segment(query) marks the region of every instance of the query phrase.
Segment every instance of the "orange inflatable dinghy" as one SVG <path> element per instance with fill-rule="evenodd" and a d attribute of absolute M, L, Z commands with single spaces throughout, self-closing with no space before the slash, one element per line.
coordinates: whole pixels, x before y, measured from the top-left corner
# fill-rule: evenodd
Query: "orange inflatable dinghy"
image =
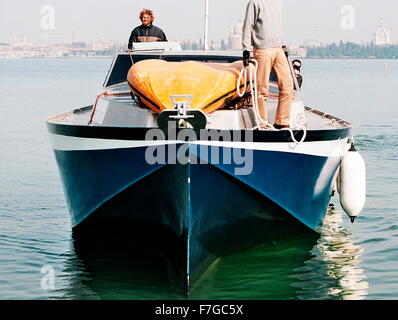
<path fill-rule="evenodd" d="M 171 96 L 192 96 L 191 109 L 198 109 L 208 114 L 224 107 L 232 101 L 238 98 L 236 87 L 240 72 L 244 65 L 239 61 L 232 63 L 208 63 L 191 61 L 183 62 L 169 62 L 162 60 L 144 60 L 133 65 L 129 71 L 127 79 L 131 90 L 134 94 L 141 98 L 142 103 L 157 113 L 167 109 L 175 109 L 172 100 Z M 241 86 L 245 85 L 242 79 Z"/>

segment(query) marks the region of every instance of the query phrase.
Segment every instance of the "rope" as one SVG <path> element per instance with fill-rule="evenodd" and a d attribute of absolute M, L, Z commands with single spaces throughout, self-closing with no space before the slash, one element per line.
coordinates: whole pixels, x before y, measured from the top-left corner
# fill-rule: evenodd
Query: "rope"
<path fill-rule="evenodd" d="M 298 145 L 302 144 L 305 140 L 307 136 L 306 120 L 303 114 L 299 114 L 297 117 L 297 126 L 292 129 L 290 128 L 284 128 L 280 130 L 283 131 L 289 131 L 289 132 L 294 143 L 295 143 Z M 293 130 L 297 130 L 300 131 L 300 130 L 303 131 L 303 135 L 300 141 L 296 140 L 296 138 L 295 138 Z"/>
<path fill-rule="evenodd" d="M 106 91 L 104 92 L 103 92 L 98 95 L 97 95 L 93 108 L 93 110 L 90 116 L 90 121 L 89 119 L 88 125 L 92 125 L 93 120 L 99 100 L 102 97 L 120 96 L 130 95 L 130 92 L 113 93 L 109 93 Z"/>
<path fill-rule="evenodd" d="M 260 127 L 260 121 L 266 122 L 261 117 L 258 108 L 258 102 L 257 79 L 258 61 L 251 58 L 249 66 L 243 68 L 241 71 L 237 81 L 237 92 L 238 96 L 242 98 L 246 94 L 247 88 L 247 74 L 249 70 L 250 86 L 250 90 L 252 97 L 252 103 L 255 115 L 256 127 L 252 129 L 267 130 Z M 284 128 L 279 131 L 289 131 L 292 141 L 297 144 L 302 144 L 305 140 L 307 136 L 306 120 L 303 115 L 297 115 L 297 126 L 292 129 L 290 128 Z M 303 130 L 303 135 L 300 141 L 295 138 L 293 130 Z M 241 82 L 244 77 L 244 84 L 243 91 L 240 91 Z"/>
<path fill-rule="evenodd" d="M 132 52 L 130 51 L 129 50 L 129 55 L 132 65 L 134 65 L 134 61 L 132 56 Z"/>
<path fill-rule="evenodd" d="M 253 129 L 265 130 L 260 127 L 260 122 L 261 120 L 265 122 L 261 117 L 258 110 L 258 102 L 257 81 L 257 77 L 258 63 L 255 59 L 251 59 L 249 66 L 243 68 L 241 71 L 237 81 L 237 92 L 238 96 L 242 98 L 246 94 L 247 88 L 247 78 L 248 78 L 247 74 L 249 69 L 250 89 L 252 99 L 252 103 L 255 116 L 256 125 Z M 241 82 L 244 77 L 244 84 L 243 91 L 240 91 Z"/>
<path fill-rule="evenodd" d="M 352 129 L 351 132 L 350 137 L 351 142 L 352 140 L 352 144 L 355 144 L 355 129 L 354 127 L 350 128 Z"/>
<path fill-rule="evenodd" d="M 101 96 L 104 96 L 105 92 L 102 93 L 98 95 L 97 95 L 93 108 L 93 110 L 90 116 L 90 121 L 89 119 L 88 125 L 92 125 L 93 120 L 95 112 L 96 112 L 97 105 L 99 100 Z"/>

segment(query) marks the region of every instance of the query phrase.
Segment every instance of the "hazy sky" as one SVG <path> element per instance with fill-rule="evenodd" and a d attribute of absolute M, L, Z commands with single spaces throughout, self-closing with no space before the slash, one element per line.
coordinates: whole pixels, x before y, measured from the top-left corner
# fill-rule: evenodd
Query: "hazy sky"
<path fill-rule="evenodd" d="M 155 11 L 156 19 L 154 24 L 164 29 L 169 39 L 197 39 L 203 36 L 204 0 L 114 0 L 108 1 L 85 0 L 0 0 L 0 42 L 8 42 L 14 34 L 26 34 L 31 42 L 38 43 L 44 43 L 45 32 L 41 27 L 42 20 L 45 15 L 40 13 L 43 6 L 49 5 L 55 8 L 54 21 L 55 29 L 47 31 L 49 43 L 63 43 L 72 41 L 73 30 L 77 31 L 78 41 L 92 41 L 103 37 L 120 41 L 127 41 L 132 28 L 140 24 L 137 15 L 142 8 L 149 8 Z M 347 41 L 364 42 L 371 41 L 375 28 L 382 19 L 391 30 L 394 42 L 398 42 L 398 21 L 396 17 L 398 10 L 398 2 L 394 0 L 282 0 L 284 4 L 284 40 L 290 44 L 303 42 L 315 38 L 323 42 L 331 42 L 341 40 Z M 210 0 L 209 33 L 210 39 L 218 40 L 222 38 L 227 39 L 231 24 L 235 23 L 244 17 L 245 8 L 248 0 Z M 352 21 L 352 11 L 341 13 L 341 8 L 348 5 L 353 7 L 356 21 Z M 343 29 L 341 23 L 349 15 L 349 29 Z"/>

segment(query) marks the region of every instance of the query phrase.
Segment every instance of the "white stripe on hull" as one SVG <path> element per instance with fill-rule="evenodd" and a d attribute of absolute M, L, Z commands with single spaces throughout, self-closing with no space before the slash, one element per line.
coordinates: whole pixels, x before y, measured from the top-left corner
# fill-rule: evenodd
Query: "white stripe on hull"
<path fill-rule="evenodd" d="M 341 156 L 346 152 L 347 144 L 347 139 L 342 140 L 306 142 L 299 144 L 284 142 L 273 143 L 269 142 L 249 142 L 195 141 L 189 143 L 196 145 L 237 148 L 252 150 L 297 153 L 325 157 L 337 157 Z M 146 141 L 118 140 L 104 139 L 84 138 L 50 134 L 50 138 L 54 150 L 63 151 L 78 151 L 105 150 L 134 148 L 167 145 L 179 144 L 184 143 L 180 141 Z"/>

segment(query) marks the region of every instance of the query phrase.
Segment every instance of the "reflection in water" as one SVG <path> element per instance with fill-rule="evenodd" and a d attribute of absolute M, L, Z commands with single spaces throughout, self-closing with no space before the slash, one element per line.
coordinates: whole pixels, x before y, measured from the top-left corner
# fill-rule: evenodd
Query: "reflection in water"
<path fill-rule="evenodd" d="M 350 237 L 349 231 L 341 227 L 342 217 L 342 212 L 331 208 L 328 213 L 318 241 L 311 251 L 311 258 L 305 262 L 305 266 L 295 269 L 296 274 L 292 278 L 297 280 L 291 285 L 298 288 L 297 294 L 299 299 L 329 299 L 360 300 L 365 298 L 368 293 L 368 283 L 364 280 L 366 277 L 363 270 L 360 266 L 360 262 L 359 257 L 363 251 L 362 247 L 354 244 Z"/>
<path fill-rule="evenodd" d="M 177 278 L 167 260 L 161 256 L 126 244 L 98 240 L 90 242 L 80 243 L 73 243 L 72 253 L 66 267 L 74 275 L 67 279 L 68 285 L 61 293 L 63 299 L 116 299 L 120 300 L 133 299 L 139 300 L 160 299 L 177 299 L 182 292 Z"/>
<path fill-rule="evenodd" d="M 341 227 L 342 213 L 330 208 L 320 236 L 312 233 L 295 233 L 287 238 L 260 245 L 250 250 L 224 257 L 218 260 L 191 294 L 190 299 L 363 299 L 367 296 L 368 284 L 360 264 L 359 257 L 363 250 L 350 239 L 350 233 Z M 77 299 L 185 299 L 178 277 L 174 274 L 173 269 L 163 257 L 119 242 L 109 242 L 105 236 L 102 241 L 97 238 L 90 243 L 74 244 L 68 256 L 61 278 L 62 286 L 54 294 L 54 298 Z"/>

